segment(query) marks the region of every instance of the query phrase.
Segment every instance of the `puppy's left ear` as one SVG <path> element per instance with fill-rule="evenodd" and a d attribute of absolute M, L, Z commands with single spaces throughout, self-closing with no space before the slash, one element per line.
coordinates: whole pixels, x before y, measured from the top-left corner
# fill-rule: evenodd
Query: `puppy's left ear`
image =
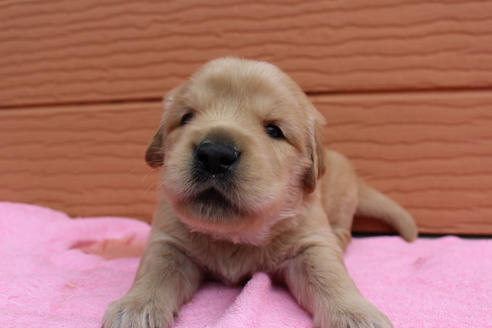
<path fill-rule="evenodd" d="M 314 113 L 314 117 L 311 123 L 308 140 L 308 154 L 310 157 L 311 164 L 305 173 L 303 180 L 306 192 L 310 193 L 315 190 L 317 182 L 324 174 L 326 169 L 324 160 L 325 156 L 324 146 L 322 142 L 323 138 L 322 137 L 325 120 L 323 116 L 312 106 L 312 112 Z"/>

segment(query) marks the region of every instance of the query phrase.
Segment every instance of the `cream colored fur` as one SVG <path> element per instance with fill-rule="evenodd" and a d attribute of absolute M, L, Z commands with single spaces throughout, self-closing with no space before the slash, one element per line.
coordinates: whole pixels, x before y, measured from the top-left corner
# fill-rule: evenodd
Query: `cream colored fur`
<path fill-rule="evenodd" d="M 169 94 L 165 102 L 165 110 L 158 130 L 147 150 L 146 160 L 152 167 L 161 167 L 160 189 L 151 234 L 133 285 L 127 295 L 110 305 L 103 319 L 103 327 L 169 328 L 181 305 L 190 299 L 205 277 L 211 277 L 230 285 L 239 283 L 258 271 L 264 271 L 285 282 L 300 305 L 313 314 L 314 326 L 320 328 L 375 327 L 384 328 L 392 326 L 388 319 L 362 296 L 346 271 L 343 261 L 343 251 L 350 240 L 353 217 L 355 213 L 376 216 L 393 225 L 406 240 L 416 239 L 417 231 L 413 219 L 404 209 L 360 180 L 345 157 L 338 153 L 325 149 L 320 141 L 324 120 L 299 87 L 285 74 L 272 64 L 234 58 L 223 58 L 207 63 L 188 80 Z M 241 151 L 241 158 L 236 170 L 234 186 L 226 196 L 235 206 L 233 211 L 219 208 L 194 206 L 193 200 L 200 188 L 190 176 L 193 148 L 209 134 L 230 135 Z M 272 122 L 282 129 L 286 139 L 273 139 L 265 133 L 265 125 Z M 179 122 L 185 113 L 193 113 L 193 119 L 181 127 Z"/>

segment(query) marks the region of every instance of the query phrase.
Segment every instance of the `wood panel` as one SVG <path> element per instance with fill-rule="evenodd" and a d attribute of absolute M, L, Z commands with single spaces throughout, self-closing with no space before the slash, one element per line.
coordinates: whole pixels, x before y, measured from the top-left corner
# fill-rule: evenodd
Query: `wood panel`
<path fill-rule="evenodd" d="M 2 152 L 0 156 L 0 200 L 18 201 L 47 206 L 64 211 L 73 216 L 99 216 L 103 215 L 137 217 L 147 221 L 151 220 L 155 195 L 156 174 L 145 165 L 144 158 L 145 148 L 160 120 L 161 103 L 150 103 L 123 104 L 96 106 L 72 106 L 53 109 L 21 109 L 0 111 L 0 148 Z"/>
<path fill-rule="evenodd" d="M 421 231 L 429 233 L 455 233 L 492 234 L 492 92 L 426 93 L 416 94 L 359 95 L 343 96 L 318 96 L 313 98 L 314 102 L 327 118 L 325 142 L 332 148 L 341 151 L 352 159 L 360 174 L 372 184 L 409 208 L 418 220 Z M 112 215 L 136 217 L 149 221 L 153 209 L 156 175 L 143 161 L 144 149 L 157 124 L 161 111 L 159 102 L 96 106 L 72 106 L 56 109 L 27 109 L 5 110 L 0 112 L 0 199 L 33 203 L 57 208 L 75 216 Z M 367 231 L 367 225 L 358 227 Z"/>
<path fill-rule="evenodd" d="M 392 90 L 448 88 L 480 88 L 490 86 L 492 81 L 492 1 L 439 0 L 430 2 L 422 0 L 326 1 L 289 0 L 280 2 L 215 1 L 138 1 L 122 0 L 100 1 L 3 1 L 0 7 L 0 106 L 16 106 L 28 104 L 88 102 L 129 99 L 158 99 L 164 91 L 174 86 L 206 60 L 223 55 L 236 55 L 272 61 L 288 72 L 308 91 Z"/>

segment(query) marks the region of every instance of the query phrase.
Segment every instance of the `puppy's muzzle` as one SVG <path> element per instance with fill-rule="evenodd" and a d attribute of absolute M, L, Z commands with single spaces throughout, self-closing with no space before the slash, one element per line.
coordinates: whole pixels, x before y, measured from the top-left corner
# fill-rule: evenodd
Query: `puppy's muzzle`
<path fill-rule="evenodd" d="M 240 159 L 241 152 L 234 143 L 226 141 L 214 141 L 206 139 L 195 147 L 194 162 L 194 166 L 201 177 L 222 177 L 233 171 Z"/>

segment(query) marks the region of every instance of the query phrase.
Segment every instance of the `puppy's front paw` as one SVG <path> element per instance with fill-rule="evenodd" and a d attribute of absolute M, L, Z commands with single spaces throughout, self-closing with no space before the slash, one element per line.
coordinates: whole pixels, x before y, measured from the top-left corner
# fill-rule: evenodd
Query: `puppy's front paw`
<path fill-rule="evenodd" d="M 329 309 L 320 313 L 315 313 L 313 327 L 316 328 L 392 328 L 393 326 L 387 317 L 365 299 L 359 296 L 347 299 L 330 304 Z"/>
<path fill-rule="evenodd" d="M 106 311 L 103 319 L 102 328 L 171 328 L 173 321 L 173 315 L 172 311 L 166 312 L 165 310 L 159 309 L 151 299 L 143 301 L 128 295 L 121 299 L 110 304 Z"/>

